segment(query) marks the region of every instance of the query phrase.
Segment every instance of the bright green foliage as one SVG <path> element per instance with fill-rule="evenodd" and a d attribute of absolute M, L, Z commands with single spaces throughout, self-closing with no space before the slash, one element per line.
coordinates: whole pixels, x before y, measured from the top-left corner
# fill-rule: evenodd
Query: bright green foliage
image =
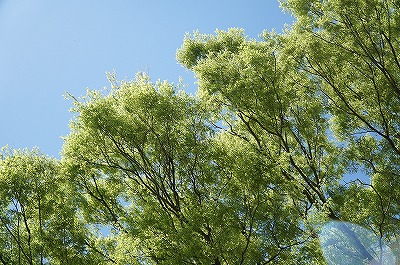
<path fill-rule="evenodd" d="M 295 212 L 299 210 L 297 206 L 289 202 L 285 192 L 275 186 L 276 173 L 273 165 L 260 156 L 252 146 L 223 134 L 217 134 L 210 127 L 205 105 L 181 91 L 176 92 L 172 85 L 165 83 L 152 84 L 147 76 L 140 75 L 132 82 L 126 82 L 115 88 L 107 95 L 101 96 L 99 92 L 89 91 L 83 102 L 76 102 L 75 110 L 80 114 L 72 125 L 72 134 L 68 137 L 64 151 L 65 163 L 75 177 L 74 181 L 88 200 L 83 202 L 88 221 L 113 226 L 113 233 L 104 241 L 113 242 L 107 250 L 107 255 L 119 264 L 155 262 L 166 264 L 198 263 L 203 264 L 256 264 L 265 260 L 278 259 L 283 250 L 300 244 L 306 237 L 299 226 L 301 221 Z"/>
<path fill-rule="evenodd" d="M 176 85 L 160 81 L 153 83 L 145 73 L 138 74 L 133 81 L 117 82 L 114 75 L 109 76 L 113 88 L 103 91 L 88 90 L 86 96 L 74 100 L 74 118 L 70 125 L 71 133 L 65 139 L 61 161 L 52 160 L 37 153 L 25 151 L 5 152 L 0 163 L 0 205 L 2 209 L 0 232 L 0 261 L 4 264 L 181 264 L 337 264 L 353 263 L 378 264 L 400 259 L 400 118 L 400 79 L 399 74 L 400 2 L 395 0 L 282 0 L 282 6 L 296 18 L 296 22 L 282 34 L 263 32 L 260 40 L 248 39 L 243 30 L 216 31 L 214 35 L 195 33 L 186 35 L 182 46 L 177 53 L 177 60 L 196 75 L 199 87 L 196 96 L 188 95 Z"/>
<path fill-rule="evenodd" d="M 219 251 L 209 227 L 214 225 L 215 220 L 209 220 L 201 213 L 209 206 L 212 210 L 225 211 L 229 209 L 213 209 L 212 205 L 221 187 L 210 160 L 208 148 L 212 131 L 206 125 L 202 106 L 182 91 L 176 93 L 174 86 L 167 83 L 152 84 L 147 75 L 138 75 L 135 81 L 123 83 L 111 91 L 108 95 L 102 96 L 97 92 L 89 91 L 83 103 L 76 102 L 76 110 L 80 114 L 72 125 L 72 130 L 64 150 L 65 161 L 74 173 L 76 183 L 87 196 L 85 203 L 86 213 L 90 221 L 113 226 L 115 239 L 119 245 L 114 253 L 108 253 L 117 263 L 124 264 L 126 259 L 139 263 L 148 260 L 171 263 L 178 263 L 193 260 L 209 263 L 216 259 Z M 130 247 L 121 249 L 121 244 Z M 195 251 L 201 246 L 204 251 Z"/>
<path fill-rule="evenodd" d="M 398 183 L 399 175 L 399 87 L 398 70 L 399 6 L 397 1 L 315 1 L 289 0 L 282 3 L 298 20 L 286 34 L 264 33 L 264 41 L 248 40 L 240 30 L 233 29 L 227 32 L 216 31 L 216 35 L 202 35 L 198 33 L 187 36 L 177 56 L 179 61 L 194 72 L 199 81 L 200 96 L 218 111 L 218 118 L 225 121 L 226 132 L 252 145 L 280 174 L 280 180 L 274 183 L 288 190 L 290 198 L 305 209 L 312 206 L 318 208 L 319 215 L 326 210 L 326 217 L 335 220 L 349 220 L 371 228 L 379 237 L 397 244 L 399 221 L 398 203 L 399 199 Z M 365 178 L 343 186 L 339 181 L 345 176 L 357 171 L 365 173 Z M 313 218 L 305 211 L 305 218 Z M 366 254 L 365 259 L 374 259 Z"/>
<path fill-rule="evenodd" d="M 179 60 L 194 71 L 199 80 L 199 89 L 203 100 L 220 107 L 220 118 L 225 121 L 227 130 L 223 133 L 225 142 L 232 141 L 236 136 L 240 146 L 247 146 L 255 153 L 264 168 L 259 171 L 270 176 L 264 176 L 260 173 L 250 174 L 252 166 L 244 171 L 259 185 L 264 181 L 268 181 L 272 190 L 280 195 L 271 199 L 275 204 L 282 200 L 282 204 L 289 208 L 274 216 L 266 217 L 262 222 L 268 223 L 269 220 L 279 220 L 278 224 L 289 223 L 284 234 L 270 231 L 276 238 L 275 244 L 281 240 L 287 244 L 294 241 L 302 241 L 302 245 L 313 244 L 312 230 L 305 229 L 310 208 L 315 207 L 321 211 L 327 210 L 330 217 L 335 215 L 328 206 L 328 199 L 325 194 L 328 189 L 337 185 L 337 180 L 343 175 L 343 166 L 338 157 L 338 151 L 327 138 L 328 122 L 322 99 L 313 91 L 311 80 L 309 86 L 298 84 L 297 79 L 307 77 L 292 70 L 278 51 L 282 39 L 274 34 L 265 34 L 265 41 L 261 42 L 246 39 L 242 32 L 234 29 L 227 32 L 217 32 L 217 36 L 188 36 L 178 55 Z M 201 46 L 206 47 L 205 41 L 209 41 L 219 48 L 203 56 L 201 52 L 198 57 L 193 56 L 189 62 L 184 53 L 194 54 L 191 50 Z M 289 248 L 280 250 L 285 263 L 294 258 L 290 256 L 291 250 L 306 251 L 301 248 Z M 264 215 L 272 209 L 267 207 L 261 211 Z M 261 190 L 262 197 L 266 198 L 267 191 Z M 309 264 L 313 262 L 304 256 L 302 258 Z M 225 47 L 222 45 L 235 45 L 235 47 Z M 240 180 L 240 185 L 246 182 Z M 279 205 L 280 210 L 285 208 Z M 301 237 L 296 231 L 301 232 Z"/>
<path fill-rule="evenodd" d="M 85 224 L 78 218 L 73 193 L 59 173 L 59 163 L 53 159 L 48 158 L 35 151 L 12 151 L 4 149 L 0 158 L 0 206 L 1 210 L 0 219 L 0 264 L 99 264 L 87 245 L 88 240 L 86 236 L 88 232 L 85 228 Z"/>
<path fill-rule="evenodd" d="M 399 208 L 398 204 L 400 200 L 399 185 L 400 140 L 399 136 L 400 124 L 399 116 L 400 110 L 400 78 L 398 73 L 400 69 L 399 56 L 400 19 L 399 2 L 390 0 L 352 1 L 289 1 L 285 1 L 286 7 L 296 15 L 299 21 L 294 27 L 288 38 L 286 53 L 299 63 L 298 67 L 318 82 L 317 90 L 326 97 L 333 131 L 337 139 L 347 144 L 346 159 L 354 166 L 370 178 L 370 181 L 354 182 L 348 189 L 335 207 L 345 219 L 361 224 L 372 229 L 376 235 L 398 245 L 399 237 Z M 393 250 L 399 254 L 397 247 Z M 335 194 L 335 198 L 341 197 Z"/>
<path fill-rule="evenodd" d="M 308 195 L 303 194 L 302 184 L 297 181 L 290 163 L 289 154 L 277 146 L 268 154 L 263 146 L 274 142 L 265 138 L 259 147 L 255 141 L 247 141 L 246 127 L 237 126 L 243 137 L 232 136 L 231 132 L 217 131 L 211 127 L 211 118 L 208 103 L 187 95 L 182 91 L 175 91 L 174 85 L 159 82 L 153 85 L 147 75 L 138 75 L 134 81 L 120 83 L 105 95 L 90 90 L 81 102 L 76 101 L 74 110 L 79 114 L 71 126 L 72 131 L 66 142 L 63 161 L 73 181 L 79 188 L 85 199 L 81 203 L 88 222 L 112 227 L 112 233 L 102 241 L 107 256 L 118 264 L 154 262 L 164 264 L 258 264 L 269 261 L 300 264 L 305 257 L 308 263 L 319 263 L 318 248 L 313 248 L 316 239 L 313 231 L 306 229 L 310 224 L 303 218 L 314 202 L 308 204 L 306 196 L 319 196 L 311 191 Z M 301 155 L 292 155 L 297 159 Z M 322 189 L 316 191 L 323 193 Z"/>

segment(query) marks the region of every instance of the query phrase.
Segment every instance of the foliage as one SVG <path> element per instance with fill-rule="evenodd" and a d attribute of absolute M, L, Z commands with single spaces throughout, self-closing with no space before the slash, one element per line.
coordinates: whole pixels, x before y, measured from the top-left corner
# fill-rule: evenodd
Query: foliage
<path fill-rule="evenodd" d="M 296 18 L 296 22 L 282 34 L 264 31 L 259 40 L 247 38 L 242 29 L 218 30 L 213 36 L 196 32 L 186 35 L 182 46 L 177 53 L 177 60 L 196 75 L 199 87 L 196 96 L 189 95 L 177 85 L 159 81 L 153 83 L 147 74 L 139 73 L 133 81 L 117 81 L 114 74 L 110 74 L 111 89 L 100 91 L 88 90 L 86 95 L 78 99 L 72 96 L 75 116 L 70 125 L 71 131 L 65 139 L 61 162 L 48 158 L 35 151 L 4 151 L 0 165 L 0 205 L 2 209 L 0 232 L 0 261 L 4 264 L 69 264 L 233 264 L 341 264 L 348 262 L 383 264 L 399 261 L 400 219 L 400 148 L 399 23 L 399 2 L 395 0 L 350 1 L 346 0 L 281 0 L 282 7 Z"/>
<path fill-rule="evenodd" d="M 41 155 L 38 151 L 18 150 L 13 151 L 5 148 L 0 157 L 0 206 L 1 210 L 0 221 L 0 264 L 98 264 L 99 259 L 92 252 L 88 246 L 89 232 L 78 215 L 78 210 L 74 201 L 73 190 L 59 173 L 59 161 Z"/>

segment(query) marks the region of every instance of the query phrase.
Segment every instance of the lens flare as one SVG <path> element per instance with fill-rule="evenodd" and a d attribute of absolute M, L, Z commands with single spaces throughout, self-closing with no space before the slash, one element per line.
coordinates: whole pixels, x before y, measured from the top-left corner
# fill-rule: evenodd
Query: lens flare
<path fill-rule="evenodd" d="M 324 225 L 319 235 L 321 246 L 326 260 L 329 265 L 346 265 L 351 264 L 356 265 L 360 264 L 377 265 L 396 265 L 396 259 L 391 249 L 390 249 L 385 241 L 370 230 L 353 223 L 332 221 Z"/>

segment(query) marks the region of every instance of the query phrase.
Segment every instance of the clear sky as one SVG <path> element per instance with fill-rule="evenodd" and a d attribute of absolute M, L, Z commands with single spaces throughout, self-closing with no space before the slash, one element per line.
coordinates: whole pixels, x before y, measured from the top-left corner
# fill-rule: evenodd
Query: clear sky
<path fill-rule="evenodd" d="M 167 0 L 70 0 L 66 1 L 44 0 L 0 0 L 0 146 L 8 145 L 13 148 L 38 147 L 42 152 L 51 156 L 59 157 L 62 141 L 60 137 L 69 133 L 68 123 L 72 116 L 68 111 L 72 103 L 63 97 L 67 91 L 75 96 L 85 95 L 86 88 L 99 89 L 109 85 L 104 72 L 116 70 L 117 79 L 133 79 L 137 71 L 147 71 L 153 80 L 161 79 L 177 82 L 180 75 L 188 85 L 189 93 L 196 90 L 192 73 L 188 72 L 177 63 L 175 57 L 176 50 L 181 46 L 185 33 L 197 30 L 203 33 L 213 33 L 217 28 L 224 30 L 233 27 L 243 28 L 249 37 L 256 38 L 264 29 L 281 31 L 286 23 L 290 24 L 294 19 L 280 10 L 278 0 L 205 0 L 199 1 Z"/>

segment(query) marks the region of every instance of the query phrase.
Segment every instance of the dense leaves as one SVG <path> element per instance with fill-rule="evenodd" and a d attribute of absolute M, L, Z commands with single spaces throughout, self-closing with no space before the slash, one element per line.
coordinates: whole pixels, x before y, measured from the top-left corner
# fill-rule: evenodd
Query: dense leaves
<path fill-rule="evenodd" d="M 0 263 L 5 264 L 97 264 L 101 259 L 94 255 L 93 250 L 90 246 L 90 235 L 85 225 L 79 217 L 73 191 L 70 186 L 59 173 L 59 162 L 46 157 L 35 151 L 11 151 L 5 148 L 1 154 L 0 167 L 0 205 L 1 209 L 0 222 Z"/>
<path fill-rule="evenodd" d="M 177 60 L 196 75 L 199 87 L 196 96 L 189 95 L 177 85 L 159 81 L 153 83 L 147 74 L 139 73 L 133 81 L 117 81 L 114 75 L 110 73 L 111 88 L 100 91 L 90 90 L 81 99 L 70 96 L 74 103 L 70 134 L 65 139 L 61 162 L 48 158 L 35 151 L 4 151 L 0 163 L 0 226 L 0 261 L 4 264 L 176 264 L 394 264 L 400 260 L 400 163 L 399 74 L 399 2 L 394 0 L 348 1 L 284 0 L 281 5 L 296 18 L 296 22 L 282 34 L 264 31 L 259 40 L 249 39 L 241 29 L 220 30 L 211 35 L 196 32 L 186 35 L 182 46 L 177 53 Z"/>

